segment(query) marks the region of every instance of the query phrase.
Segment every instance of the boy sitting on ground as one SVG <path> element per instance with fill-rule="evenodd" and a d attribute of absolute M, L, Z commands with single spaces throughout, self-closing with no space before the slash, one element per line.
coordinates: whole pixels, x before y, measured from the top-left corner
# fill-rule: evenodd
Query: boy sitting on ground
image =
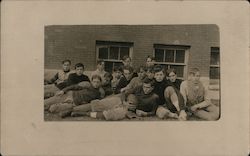
<path fill-rule="evenodd" d="M 123 69 L 123 78 L 122 76 L 119 82 L 116 87 L 115 94 L 117 94 L 121 93 L 121 89 L 127 86 L 130 82 L 132 78 L 133 74 L 133 68 L 128 66 L 125 66 Z"/>
<path fill-rule="evenodd" d="M 200 73 L 198 68 L 192 68 L 189 73 L 189 79 L 183 82 L 180 87 L 180 91 L 184 98 L 189 116 L 191 116 L 193 115 L 201 119 L 208 120 L 217 120 L 219 117 L 219 107 L 215 106 L 210 100 L 207 95 L 207 91 L 203 85 L 200 80 Z"/>
<path fill-rule="evenodd" d="M 153 91 L 155 85 L 155 81 L 147 78 L 146 77 L 143 81 L 143 84 L 140 86 L 135 87 L 125 91 L 125 96 L 132 94 L 135 96 L 138 102 L 137 106 L 136 107 L 136 113 L 137 115 L 142 117 L 149 116 L 154 116 L 158 107 L 159 99 L 158 95 L 156 95 Z"/>
<path fill-rule="evenodd" d="M 84 65 L 81 63 L 77 63 L 75 66 L 75 73 L 70 74 L 68 78 L 67 85 L 68 86 L 74 85 L 84 81 L 86 81 L 90 82 L 89 78 L 87 78 L 89 77 L 83 74 L 84 70 Z"/>
<path fill-rule="evenodd" d="M 137 86 L 141 86 L 143 83 L 144 78 L 145 80 L 146 74 L 146 67 L 142 66 L 140 66 L 137 70 L 138 77 L 136 77 L 132 78 L 132 79 L 129 84 L 125 87 L 121 89 L 121 92 L 124 92 L 126 90 L 133 89 L 137 87 Z"/>
<path fill-rule="evenodd" d="M 157 110 L 156 114 L 159 118 L 163 118 L 170 117 L 177 118 L 181 120 L 186 120 L 186 115 L 185 111 L 184 102 L 183 98 L 178 90 L 169 84 L 169 82 L 165 79 L 165 75 L 164 68 L 160 65 L 158 65 L 154 67 L 154 73 L 155 73 L 154 77 L 156 82 L 153 92 L 157 94 L 159 97 L 159 106 Z"/>
<path fill-rule="evenodd" d="M 104 78 L 102 83 L 102 87 L 105 93 L 105 96 L 108 96 L 113 94 L 113 90 L 111 84 L 113 77 L 110 73 L 106 72 L 104 75 Z"/>

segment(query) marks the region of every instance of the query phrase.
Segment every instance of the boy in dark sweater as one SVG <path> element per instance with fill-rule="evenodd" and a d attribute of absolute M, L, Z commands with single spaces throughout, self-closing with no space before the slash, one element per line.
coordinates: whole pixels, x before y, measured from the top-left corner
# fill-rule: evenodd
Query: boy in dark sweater
<path fill-rule="evenodd" d="M 113 76 L 109 73 L 107 71 L 104 75 L 103 81 L 104 80 L 102 83 L 102 87 L 105 93 L 105 96 L 108 96 L 113 94 L 113 90 L 111 84 L 111 80 L 112 82 Z"/>
<path fill-rule="evenodd" d="M 89 78 L 87 78 L 89 77 L 83 74 L 84 70 L 84 65 L 81 63 L 77 63 L 75 66 L 75 70 L 76 72 L 69 75 L 67 83 L 67 86 L 69 86 L 77 84 L 83 81 L 87 81 L 90 82 Z"/>
<path fill-rule="evenodd" d="M 66 60 L 62 61 L 62 70 L 58 71 L 54 76 L 53 78 L 49 80 L 45 80 L 44 85 L 45 83 L 44 90 L 44 98 L 48 98 L 52 96 L 58 91 L 66 87 L 67 85 L 67 81 L 70 74 L 72 73 L 70 69 L 71 63 L 71 61 L 69 60 Z"/>
<path fill-rule="evenodd" d="M 143 82 L 142 86 L 137 86 L 136 88 L 132 88 L 128 90 L 125 91 L 125 96 L 132 94 L 136 97 L 137 101 L 136 112 L 137 115 L 142 117 L 147 116 L 151 116 L 155 115 L 158 105 L 159 101 L 159 97 L 153 91 L 155 85 L 155 81 L 147 78 L 146 77 L 143 81 Z"/>
<path fill-rule="evenodd" d="M 134 71 L 132 67 L 128 66 L 125 66 L 123 69 L 123 78 L 122 76 L 118 83 L 116 87 L 115 94 L 117 94 L 121 93 L 122 88 L 126 87 L 130 82 L 133 77 L 132 78 L 133 74 L 133 70 Z"/>
<path fill-rule="evenodd" d="M 96 99 L 100 99 L 101 97 L 100 89 L 101 83 L 101 77 L 97 75 L 93 75 L 95 76 L 92 76 L 91 84 L 90 84 L 87 82 L 83 82 L 78 85 L 72 86 L 68 89 L 72 90 L 73 88 L 73 91 L 67 91 L 67 88 L 64 89 L 64 94 L 55 96 L 45 100 L 45 110 L 47 110 L 49 109 L 51 113 L 65 111 L 70 112 L 69 111 L 75 106 L 76 106 L 88 103 L 93 100 Z M 65 110 L 64 109 L 64 108 L 68 108 Z"/>
<path fill-rule="evenodd" d="M 177 89 L 180 90 L 180 86 L 183 80 L 179 79 L 177 79 L 177 77 L 176 70 L 172 68 L 167 71 L 167 76 L 169 83 Z"/>
<path fill-rule="evenodd" d="M 159 97 L 159 102 L 158 104 L 160 105 L 157 110 L 157 113 L 156 113 L 159 118 L 164 118 L 169 116 L 172 117 L 177 118 L 181 120 L 186 120 L 186 115 L 185 110 L 183 97 L 181 95 L 178 90 L 173 87 L 172 86 L 165 78 L 165 74 L 164 69 L 161 65 L 156 65 L 154 68 L 154 74 L 155 72 L 154 78 L 156 82 L 153 92 L 157 94 Z"/>

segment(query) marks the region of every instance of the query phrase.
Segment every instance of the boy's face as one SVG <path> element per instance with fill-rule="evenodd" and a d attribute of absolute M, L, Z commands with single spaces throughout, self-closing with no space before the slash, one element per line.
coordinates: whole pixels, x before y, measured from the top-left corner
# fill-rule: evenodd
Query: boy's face
<path fill-rule="evenodd" d="M 83 71 L 84 71 L 83 67 L 76 67 L 75 71 L 76 69 L 76 74 L 79 76 L 83 75 Z"/>
<path fill-rule="evenodd" d="M 124 73 L 123 74 L 127 80 L 130 80 L 132 77 L 132 73 L 129 72 L 131 71 L 124 69 L 126 70 L 123 70 Z"/>
<path fill-rule="evenodd" d="M 141 80 L 145 78 L 146 74 L 146 73 L 143 69 L 139 69 L 141 70 L 137 73 L 139 78 L 140 80 L 141 78 Z"/>
<path fill-rule="evenodd" d="M 159 82 L 163 81 L 164 77 L 164 75 L 163 71 L 159 71 L 161 72 L 156 72 L 154 75 L 155 80 L 158 82 Z"/>
<path fill-rule="evenodd" d="M 150 58 L 147 58 L 146 63 L 147 66 L 153 66 L 155 61 Z"/>
<path fill-rule="evenodd" d="M 143 83 L 143 88 L 144 94 L 149 94 L 153 91 L 154 87 L 150 86 L 152 85 L 150 84 Z"/>
<path fill-rule="evenodd" d="M 190 77 L 190 78 L 193 82 L 198 83 L 200 79 L 200 72 L 196 72 L 195 74 L 191 74 Z"/>
<path fill-rule="evenodd" d="M 127 58 L 127 59 L 123 61 L 124 66 L 131 66 L 131 62 L 130 58 Z"/>
<path fill-rule="evenodd" d="M 172 73 L 169 73 L 169 79 L 171 82 L 175 82 L 177 77 L 177 76 L 174 72 L 170 72 Z"/>
<path fill-rule="evenodd" d="M 146 74 L 149 79 L 153 79 L 154 77 L 154 73 L 151 71 L 147 71 L 147 73 Z"/>
<path fill-rule="evenodd" d="M 99 78 L 94 78 L 91 82 L 92 86 L 95 88 L 99 88 L 101 85 L 101 80 L 100 82 Z"/>
<path fill-rule="evenodd" d="M 103 83 L 104 85 L 112 83 L 111 82 L 111 78 L 109 77 L 104 77 Z"/>
<path fill-rule="evenodd" d="M 68 71 L 70 70 L 70 63 L 68 62 L 64 62 L 62 65 L 63 71 L 67 72 Z"/>
<path fill-rule="evenodd" d="M 105 64 L 106 63 L 102 62 L 101 63 L 97 65 L 97 69 L 102 70 L 100 71 L 104 70 Z"/>
<path fill-rule="evenodd" d="M 114 73 L 114 77 L 118 79 L 120 79 L 120 78 L 122 74 L 123 73 L 119 71 L 115 71 Z"/>

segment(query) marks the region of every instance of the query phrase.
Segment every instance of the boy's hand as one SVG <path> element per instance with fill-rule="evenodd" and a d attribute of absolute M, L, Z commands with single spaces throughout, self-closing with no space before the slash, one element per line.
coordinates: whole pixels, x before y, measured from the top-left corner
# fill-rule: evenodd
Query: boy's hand
<path fill-rule="evenodd" d="M 199 105 L 195 105 L 191 107 L 191 111 L 196 112 L 199 107 L 197 106 Z"/>
<path fill-rule="evenodd" d="M 141 110 L 136 110 L 136 114 L 141 117 L 146 116 L 147 116 L 147 113 Z"/>
<path fill-rule="evenodd" d="M 178 119 L 182 121 L 186 121 L 187 119 L 187 115 L 185 111 L 183 110 L 182 109 L 179 115 Z"/>
<path fill-rule="evenodd" d="M 121 93 L 125 91 L 126 89 L 126 87 L 122 88 L 121 91 L 120 89 Z"/>
<path fill-rule="evenodd" d="M 177 114 L 175 113 L 169 112 L 167 116 L 169 117 L 178 119 L 179 118 Z"/>
<path fill-rule="evenodd" d="M 64 94 L 64 91 L 60 90 L 62 91 L 59 91 L 54 95 L 59 96 L 60 96 Z"/>

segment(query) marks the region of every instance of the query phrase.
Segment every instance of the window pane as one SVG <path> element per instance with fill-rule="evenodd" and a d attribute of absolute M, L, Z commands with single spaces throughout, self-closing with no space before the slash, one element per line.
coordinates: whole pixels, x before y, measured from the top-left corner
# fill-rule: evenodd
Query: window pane
<path fill-rule="evenodd" d="M 220 68 L 218 67 L 210 67 L 210 79 L 219 79 L 220 77 Z"/>
<path fill-rule="evenodd" d="M 211 52 L 211 56 L 210 63 L 212 65 L 219 65 L 220 62 L 219 53 L 215 52 Z"/>
<path fill-rule="evenodd" d="M 176 50 L 176 58 L 175 62 L 178 63 L 185 63 L 185 51 L 183 50 Z"/>
<path fill-rule="evenodd" d="M 183 72 L 184 74 L 184 66 L 178 65 L 180 66 L 176 65 L 171 65 L 171 68 L 174 68 L 176 71 L 177 77 L 183 77 L 184 76 Z"/>
<path fill-rule="evenodd" d="M 113 73 L 112 72 L 113 66 L 113 62 L 105 61 L 105 71 Z"/>
<path fill-rule="evenodd" d="M 164 54 L 164 50 L 162 49 L 155 49 L 155 61 L 158 62 L 164 62 L 164 58 L 163 60 Z"/>
<path fill-rule="evenodd" d="M 125 55 L 129 56 L 129 47 L 120 47 L 120 60 L 122 60 L 124 56 L 127 56 Z"/>
<path fill-rule="evenodd" d="M 109 59 L 113 59 L 118 60 L 119 47 L 110 47 L 110 54 Z"/>
<path fill-rule="evenodd" d="M 99 59 L 108 59 L 108 48 L 104 47 L 106 48 L 99 48 Z"/>
<path fill-rule="evenodd" d="M 166 49 L 165 63 L 166 62 L 174 62 L 174 50 L 168 50 Z"/>
<path fill-rule="evenodd" d="M 123 63 L 121 62 L 115 62 L 114 65 L 114 67 L 119 67 L 123 65 Z"/>

